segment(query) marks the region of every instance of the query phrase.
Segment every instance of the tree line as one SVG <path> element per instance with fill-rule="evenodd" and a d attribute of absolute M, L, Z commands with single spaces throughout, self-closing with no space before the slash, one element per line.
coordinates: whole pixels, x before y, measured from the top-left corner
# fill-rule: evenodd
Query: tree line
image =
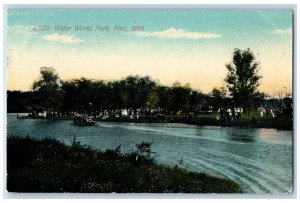
<path fill-rule="evenodd" d="M 129 76 L 123 79 L 114 81 L 93 80 L 85 78 L 75 79 L 64 81 L 60 80 L 54 68 L 48 67 L 41 67 L 41 78 L 33 84 L 33 89 L 29 92 L 9 92 L 10 98 L 14 97 L 16 100 L 21 101 L 21 105 L 23 109 L 29 109 L 53 111 L 58 111 L 67 113 L 76 111 L 79 112 L 84 110 L 101 111 L 111 109 L 136 109 L 145 108 L 154 109 L 159 108 L 169 110 L 171 113 L 181 111 L 186 112 L 190 112 L 200 107 L 199 105 L 203 104 L 205 98 L 202 93 L 193 89 L 188 85 L 182 85 L 177 81 L 170 87 L 159 84 L 159 82 L 153 80 L 148 76 L 143 77 L 137 76 Z M 7 103 L 14 103 L 10 99 Z"/>
<path fill-rule="evenodd" d="M 187 84 L 183 85 L 176 81 L 172 86 L 165 86 L 147 76 L 143 77 L 136 75 L 132 75 L 120 80 L 111 81 L 95 80 L 85 78 L 73 79 L 65 81 L 61 80 L 55 69 L 51 67 L 40 67 L 40 78 L 35 81 L 32 86 L 32 90 L 27 92 L 14 92 L 8 91 L 8 111 L 50 111 L 62 112 L 68 115 L 70 112 L 93 111 L 101 111 L 110 109 L 130 109 L 134 110 L 143 108 L 154 109 L 163 109 L 169 114 L 175 114 L 179 112 L 187 114 L 192 113 L 197 114 L 197 112 L 212 106 L 214 110 L 223 108 L 234 107 L 242 107 L 247 110 L 252 106 L 258 106 L 264 103 L 267 95 L 256 90 L 260 84 L 261 77 L 258 72 L 260 67 L 254 56 L 253 52 L 249 49 L 243 50 L 235 49 L 232 55 L 232 61 L 225 65 L 227 70 L 227 74 L 224 80 L 228 86 L 215 89 L 208 95 L 192 88 Z"/>

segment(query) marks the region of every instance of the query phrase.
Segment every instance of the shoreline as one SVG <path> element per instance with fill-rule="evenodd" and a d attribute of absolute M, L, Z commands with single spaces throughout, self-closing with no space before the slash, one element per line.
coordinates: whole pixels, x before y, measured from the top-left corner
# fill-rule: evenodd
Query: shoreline
<path fill-rule="evenodd" d="M 251 122 L 243 122 L 241 123 L 237 122 L 229 123 L 217 122 L 219 121 L 208 123 L 210 122 L 194 121 L 187 121 L 173 120 L 165 122 L 159 121 L 150 121 L 140 120 L 128 119 L 124 120 L 114 119 L 108 119 L 106 120 L 98 120 L 96 121 L 103 122 L 107 122 L 126 123 L 176 123 L 192 125 L 201 126 L 206 126 L 225 127 L 231 127 L 250 128 L 267 128 L 271 129 L 282 130 L 293 131 L 293 128 L 291 128 L 288 126 L 282 126 L 266 124 L 262 123 L 254 124 Z M 281 122 L 281 120 L 276 121 L 279 122 Z"/>
<path fill-rule="evenodd" d="M 284 130 L 293 131 L 293 119 L 281 118 L 280 119 L 274 118 L 258 118 L 254 121 L 250 119 L 252 118 L 234 120 L 230 122 L 223 120 L 218 120 L 214 118 L 201 117 L 197 118 L 175 117 L 170 116 L 166 119 L 156 118 L 138 118 L 140 119 L 132 118 L 134 119 L 126 118 L 100 119 L 95 119 L 95 121 L 104 122 L 128 123 L 178 123 L 194 125 L 201 126 L 207 126 L 230 127 L 254 128 L 268 128 L 280 130 Z M 72 120 L 74 116 L 53 117 L 49 118 L 45 117 L 36 117 L 20 116 L 19 119 L 46 119 L 54 121 L 59 120 Z M 10 114 L 17 114 L 15 113 L 7 113 Z"/>

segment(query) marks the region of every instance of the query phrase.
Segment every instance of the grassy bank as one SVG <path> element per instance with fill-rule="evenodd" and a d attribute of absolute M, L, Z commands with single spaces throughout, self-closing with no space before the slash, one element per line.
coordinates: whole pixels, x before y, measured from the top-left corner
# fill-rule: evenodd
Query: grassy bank
<path fill-rule="evenodd" d="M 257 128 L 271 128 L 285 130 L 293 130 L 293 120 L 289 118 L 277 118 L 255 117 L 251 117 L 236 119 L 231 121 L 223 120 L 222 119 L 218 120 L 216 118 L 208 117 L 193 118 L 183 117 L 178 117 L 168 121 L 170 122 L 174 122 L 190 124 L 199 125 L 220 126 L 232 126 L 236 127 Z"/>
<path fill-rule="evenodd" d="M 202 114 L 195 116 L 189 115 L 191 116 L 181 114 L 179 115 L 170 115 L 162 117 L 147 117 L 141 116 L 138 118 L 132 118 L 124 117 L 120 118 L 96 119 L 97 121 L 108 122 L 124 122 L 147 123 L 181 123 L 197 125 L 201 126 L 205 125 L 212 126 L 230 126 L 239 127 L 262 128 L 270 128 L 286 130 L 293 130 L 293 118 L 283 117 L 279 118 L 267 116 L 261 117 L 258 111 L 252 110 L 249 115 L 245 114 L 242 114 L 241 118 L 235 119 L 231 121 L 224 119 L 217 119 L 215 118 L 220 117 L 220 113 Z M 63 116 L 59 117 L 49 118 L 49 120 L 73 120 L 73 116 Z M 40 119 L 45 117 L 29 117 L 25 116 L 21 119 Z"/>
<path fill-rule="evenodd" d="M 162 118 L 144 118 L 142 117 L 138 119 L 121 118 L 117 118 L 102 120 L 98 121 L 111 122 L 124 122 L 147 123 L 181 123 L 197 125 L 201 126 L 205 125 L 210 126 L 230 126 L 239 127 L 262 128 L 270 128 L 288 130 L 293 130 L 293 119 L 289 118 L 276 118 L 268 117 L 252 116 L 246 117 L 248 116 L 242 116 L 241 118 L 232 120 L 233 121 L 228 121 L 224 119 L 217 120 L 216 117 L 220 115 L 217 114 L 213 114 L 209 115 L 201 115 L 196 117 L 192 116 L 179 115 L 169 116 Z"/>
<path fill-rule="evenodd" d="M 74 142 L 70 147 L 57 141 L 47 139 L 40 141 L 27 138 L 10 137 L 7 141 L 7 189 L 11 192 L 97 192 L 111 192 L 130 193 L 135 192 L 139 193 L 143 192 L 158 193 L 166 192 L 203 193 L 238 193 L 242 192 L 241 188 L 231 180 L 214 177 L 201 173 L 190 172 L 179 167 L 170 167 L 159 165 L 148 159 L 142 156 L 136 160 L 136 154 L 131 154 L 121 155 L 119 150 L 107 150 L 104 152 L 92 149 Z"/>

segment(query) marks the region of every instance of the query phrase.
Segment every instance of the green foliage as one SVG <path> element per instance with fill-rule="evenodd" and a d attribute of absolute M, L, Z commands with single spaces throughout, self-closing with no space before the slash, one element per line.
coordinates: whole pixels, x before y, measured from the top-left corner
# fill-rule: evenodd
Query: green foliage
<path fill-rule="evenodd" d="M 65 97 L 65 101 L 64 105 L 65 109 L 72 110 L 88 109 L 92 110 L 109 109 L 132 108 L 139 108 L 147 106 L 148 99 L 156 84 L 149 77 L 129 76 L 122 80 L 118 81 L 114 81 L 106 82 L 95 80 L 90 80 L 85 78 L 77 79 L 70 80 L 63 83 L 63 88 Z"/>
<path fill-rule="evenodd" d="M 60 79 L 54 68 L 50 67 L 41 67 L 40 69 L 40 73 L 41 75 L 39 79 L 33 83 L 32 89 L 33 91 L 36 95 L 39 102 L 37 102 L 39 106 L 45 110 L 52 110 L 50 111 L 58 110 L 62 102 L 62 98 L 61 83 Z"/>
<path fill-rule="evenodd" d="M 10 112 L 28 112 L 30 109 L 31 104 L 32 106 L 33 100 L 33 93 L 31 92 L 12 91 L 11 91 L 7 91 L 7 111 Z"/>
<path fill-rule="evenodd" d="M 141 160 L 137 162 L 134 154 L 123 155 L 119 154 L 120 145 L 115 150 L 104 152 L 98 151 L 82 145 L 74 144 L 67 146 L 55 140 L 46 139 L 39 141 L 28 138 L 9 137 L 7 141 L 7 189 L 11 192 L 81 192 L 98 193 L 103 192 L 107 193 L 111 192 L 128 193 L 137 192 L 149 193 L 172 192 L 177 193 L 181 192 L 190 193 L 238 193 L 242 192 L 241 188 L 235 183 L 227 179 L 217 178 L 201 173 L 190 172 L 181 168 L 168 167 L 147 162 Z M 149 143 L 142 143 L 140 149 L 147 152 L 150 147 Z"/>
<path fill-rule="evenodd" d="M 225 81 L 227 82 L 227 86 L 232 97 L 236 105 L 240 105 L 245 108 L 249 106 L 249 102 L 254 98 L 257 93 L 257 88 L 260 84 L 259 85 L 259 81 L 262 77 L 258 74 L 259 66 L 259 62 L 257 62 L 253 53 L 250 49 L 243 50 L 235 49 L 233 53 L 233 58 L 231 63 L 225 64 L 228 71 Z"/>
<path fill-rule="evenodd" d="M 215 113 L 208 115 L 198 115 L 197 117 L 187 118 L 189 117 L 183 115 L 171 116 L 168 117 L 168 122 L 177 123 L 183 123 L 204 126 L 202 125 L 215 126 L 233 126 L 251 128 L 271 128 L 289 130 L 293 130 L 293 118 L 291 117 L 283 117 L 279 118 L 275 117 L 276 118 L 270 117 L 261 117 L 258 111 L 250 109 L 249 114 L 249 116 L 247 115 L 242 114 L 241 118 L 237 119 L 234 120 L 230 122 L 224 119 L 221 119 L 217 120 L 216 117 L 219 116 L 219 113 Z M 254 117 L 256 122 L 253 122 L 252 117 Z"/>
<path fill-rule="evenodd" d="M 71 144 L 72 147 L 77 148 L 75 147 L 80 147 L 80 141 L 77 141 L 76 137 L 74 137 Z"/>
<path fill-rule="evenodd" d="M 61 81 L 55 69 L 51 67 L 41 67 L 40 72 L 40 78 L 34 82 L 32 89 L 35 97 L 29 101 L 20 101 L 29 105 L 30 109 L 37 108 L 50 111 L 59 111 L 68 114 L 75 111 L 79 112 L 83 111 L 88 112 L 100 111 L 105 110 L 130 108 L 134 110 L 141 108 L 160 108 L 167 109 L 174 114 L 179 111 L 186 113 L 194 110 L 201 102 L 203 97 L 201 93 L 190 88 L 189 84 L 182 85 L 177 81 L 172 87 L 168 87 L 161 85 L 156 81 L 152 80 L 149 76 L 141 77 L 137 75 L 133 76 L 129 76 L 121 80 L 111 81 L 93 80 L 85 78 L 73 79 L 66 81 Z M 19 104 L 24 110 L 24 104 Z M 10 101 L 11 104 L 17 101 Z"/>
<path fill-rule="evenodd" d="M 152 152 L 151 151 L 151 147 L 152 143 L 147 142 L 143 142 L 140 144 L 136 144 L 137 150 L 138 148 L 138 152 L 141 156 L 142 155 L 150 156 Z"/>
<path fill-rule="evenodd" d="M 212 91 L 212 94 L 215 98 L 215 105 L 214 103 L 215 109 L 217 108 L 221 108 L 225 106 L 226 96 L 227 92 L 225 88 L 223 87 L 219 88 L 221 89 L 214 88 Z"/>
<path fill-rule="evenodd" d="M 146 104 L 146 108 L 147 107 L 152 109 L 157 108 L 159 107 L 158 103 L 159 105 L 159 97 L 157 91 L 154 89 L 150 92 L 148 100 Z"/>

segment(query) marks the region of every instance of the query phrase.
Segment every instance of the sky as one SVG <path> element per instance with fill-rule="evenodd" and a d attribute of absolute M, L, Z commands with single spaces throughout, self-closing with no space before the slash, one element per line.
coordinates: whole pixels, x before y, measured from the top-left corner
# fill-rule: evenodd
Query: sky
<path fill-rule="evenodd" d="M 215 87 L 227 86 L 224 81 L 227 71 L 224 65 L 232 61 L 232 54 L 235 48 L 244 49 L 250 48 L 260 63 L 259 74 L 263 77 L 260 82 L 259 90 L 271 95 L 283 89 L 292 90 L 292 43 L 293 15 L 291 10 L 95 10 L 83 10 L 25 9 L 8 9 L 7 23 L 7 90 L 30 90 L 34 81 L 38 79 L 40 66 L 54 67 L 62 80 L 66 80 L 83 77 L 100 80 L 118 80 L 130 75 L 149 76 L 162 84 L 171 86 L 176 80 L 183 84 L 190 83 L 191 87 L 205 93 L 209 92 Z M 77 27 L 85 28 L 85 30 L 76 30 Z"/>

